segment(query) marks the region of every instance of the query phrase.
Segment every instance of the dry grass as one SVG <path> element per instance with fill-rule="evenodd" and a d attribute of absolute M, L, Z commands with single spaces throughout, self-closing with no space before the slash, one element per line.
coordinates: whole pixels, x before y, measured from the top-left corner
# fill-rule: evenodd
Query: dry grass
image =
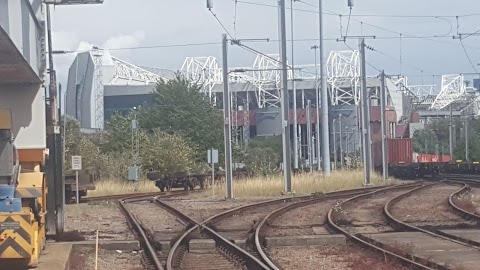
<path fill-rule="evenodd" d="M 145 180 L 140 180 L 137 186 L 138 188 L 135 192 L 135 188 L 133 184 L 128 182 L 129 181 L 114 179 L 107 179 L 96 182 L 96 190 L 88 191 L 88 197 L 101 196 L 113 195 L 120 194 L 130 194 L 146 192 L 156 192 L 160 190 L 155 186 L 155 184 L 153 181 Z"/>
<path fill-rule="evenodd" d="M 320 173 L 303 174 L 293 177 L 292 189 L 296 195 L 304 195 L 319 192 L 323 193 L 361 187 L 363 184 L 363 171 L 338 171 L 332 173 L 331 177 L 325 177 Z M 280 175 L 271 177 L 260 177 L 235 181 L 234 184 L 234 196 L 238 198 L 265 197 L 270 197 L 279 196 L 284 189 L 283 177 Z M 375 185 L 382 185 L 394 183 L 392 181 L 386 182 L 381 181 L 381 176 L 374 174 L 371 181 Z M 216 196 L 221 197 L 225 195 L 225 185 L 222 183 L 215 186 L 215 192 Z M 208 191 L 204 194 L 211 197 L 212 191 Z"/>
<path fill-rule="evenodd" d="M 325 177 L 320 173 L 306 173 L 293 177 L 293 182 L 292 189 L 296 195 L 304 195 L 319 192 L 323 193 L 361 187 L 363 183 L 363 171 L 341 171 L 333 172 L 330 177 Z M 282 175 L 267 177 L 258 177 L 234 181 L 234 197 L 239 198 L 266 197 L 273 197 L 280 196 L 284 188 L 283 178 Z M 88 197 L 121 194 L 131 194 L 143 192 L 156 192 L 160 190 L 155 186 L 153 181 L 143 180 L 139 181 L 137 191 L 135 191 L 134 186 L 126 181 L 111 179 L 100 181 L 96 183 L 96 190 L 88 192 Z M 215 189 L 215 197 L 224 197 L 225 191 L 225 183 L 217 183 Z M 378 174 L 372 174 L 372 184 L 379 185 L 392 184 L 394 181 L 383 182 Z M 195 194 L 194 197 L 208 197 L 212 196 L 212 190 L 208 189 L 203 192 Z"/>

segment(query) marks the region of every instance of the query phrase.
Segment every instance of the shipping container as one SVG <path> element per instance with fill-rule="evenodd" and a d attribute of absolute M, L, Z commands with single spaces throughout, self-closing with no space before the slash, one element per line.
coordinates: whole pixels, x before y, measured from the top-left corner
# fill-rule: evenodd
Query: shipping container
<path fill-rule="evenodd" d="M 441 158 L 440 162 L 444 162 L 447 163 L 451 162 L 451 156 L 449 155 L 442 155 L 440 156 Z"/>
<path fill-rule="evenodd" d="M 411 121 L 409 122 L 414 123 L 419 123 L 420 121 L 419 113 L 418 112 L 414 112 L 412 113 L 411 114 Z"/>
<path fill-rule="evenodd" d="M 407 124 L 403 124 L 401 125 L 396 125 L 395 128 L 395 138 L 409 138 L 409 125 Z"/>
<path fill-rule="evenodd" d="M 389 164 L 409 164 L 413 162 L 413 140 L 409 138 L 404 139 L 387 139 L 388 149 L 388 156 Z"/>

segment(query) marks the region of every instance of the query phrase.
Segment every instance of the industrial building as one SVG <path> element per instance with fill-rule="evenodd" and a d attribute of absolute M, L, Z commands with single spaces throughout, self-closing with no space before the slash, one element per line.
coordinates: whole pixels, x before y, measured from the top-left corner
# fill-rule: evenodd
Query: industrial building
<path fill-rule="evenodd" d="M 175 76 L 175 71 L 141 67 L 126 62 L 111 56 L 108 51 L 94 50 L 78 54 L 69 70 L 66 109 L 67 114 L 79 120 L 83 129 L 103 129 L 105 121 L 115 112 L 123 112 L 149 102 L 157 80 L 161 79 L 168 80 Z M 236 144 L 245 145 L 251 137 L 259 136 L 281 135 L 280 82 L 278 55 L 266 55 L 258 54 L 251 67 L 229 68 L 229 88 L 231 92 L 232 124 L 233 139 Z M 434 85 L 408 85 L 408 78 L 401 76 L 386 77 L 388 134 L 390 138 L 410 136 L 414 133 L 407 127 L 413 113 L 416 122 L 424 122 L 434 118 L 449 116 L 449 107 L 453 108 L 454 116 L 478 114 L 478 98 L 472 87 L 467 89 L 462 75 L 443 75 L 441 88 L 438 92 Z M 360 79 L 359 51 L 332 51 L 329 55 L 327 63 L 327 82 L 329 95 L 331 147 L 347 155 L 359 153 L 361 136 L 359 127 Z M 312 138 L 312 144 L 316 146 L 317 105 L 316 94 L 318 83 L 318 65 L 297 65 L 294 72 L 289 72 L 290 115 L 289 120 L 292 133 L 295 121 L 298 127 L 297 138 L 301 157 L 308 158 L 308 132 Z M 223 86 L 222 71 L 215 57 L 188 57 L 184 62 L 179 73 L 190 81 L 196 82 L 201 86 L 201 90 L 218 109 L 223 107 Z M 367 87 L 370 94 L 371 118 L 372 138 L 372 145 L 381 139 L 379 133 L 380 127 L 379 92 L 381 85 L 379 77 L 376 75 L 367 77 Z M 313 126 L 309 130 L 307 121 Z M 423 126 L 418 124 L 414 129 Z"/>

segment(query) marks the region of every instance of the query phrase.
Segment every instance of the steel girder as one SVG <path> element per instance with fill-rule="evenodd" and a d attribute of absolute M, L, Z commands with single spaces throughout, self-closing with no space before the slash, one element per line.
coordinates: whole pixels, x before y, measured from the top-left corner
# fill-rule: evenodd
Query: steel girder
<path fill-rule="evenodd" d="M 459 74 L 455 74 L 451 75 L 442 75 L 442 81 L 441 90 L 430 108 L 432 110 L 440 110 L 446 107 L 461 97 L 466 94 L 466 86 L 464 80 L 464 76 Z"/>
<path fill-rule="evenodd" d="M 327 62 L 327 82 L 329 85 L 331 104 L 334 105 L 358 105 L 360 100 L 360 72 L 359 51 L 355 50 L 356 51 L 334 51 L 330 52 Z"/>

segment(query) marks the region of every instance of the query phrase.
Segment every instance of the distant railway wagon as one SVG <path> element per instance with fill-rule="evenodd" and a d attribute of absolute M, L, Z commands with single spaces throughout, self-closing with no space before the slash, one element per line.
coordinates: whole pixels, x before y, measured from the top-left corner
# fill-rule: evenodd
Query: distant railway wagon
<path fill-rule="evenodd" d="M 181 172 L 170 174 L 163 174 L 157 171 L 148 171 L 147 174 L 147 179 L 152 180 L 150 181 L 155 181 L 155 185 L 163 192 L 165 191 L 169 191 L 173 188 L 184 188 L 184 190 L 193 190 L 196 186 L 200 186 L 201 189 L 203 189 L 205 185 L 206 181 L 212 175 L 204 174 L 192 174 Z"/>
<path fill-rule="evenodd" d="M 173 188 L 182 188 L 185 190 L 192 190 L 198 186 L 202 189 L 209 183 L 211 182 L 212 173 L 204 173 L 196 174 L 183 172 L 179 172 L 171 174 L 163 174 L 157 171 L 148 171 L 147 174 L 147 180 L 155 181 L 155 185 L 159 188 L 161 192 L 169 191 Z M 242 169 L 238 169 L 232 173 L 234 179 L 240 179 L 249 177 L 248 171 Z M 224 181 L 225 177 L 225 172 L 215 172 L 215 180 L 220 182 Z"/>
<path fill-rule="evenodd" d="M 480 174 L 480 163 L 478 162 L 470 162 L 456 161 L 458 162 L 445 164 L 443 168 L 443 171 L 447 173 L 464 174 Z"/>
<path fill-rule="evenodd" d="M 82 170 L 84 171 L 79 171 L 79 199 L 87 195 L 88 190 L 96 190 L 94 175 L 88 171 Z M 75 201 L 76 197 L 76 173 L 69 173 L 65 175 L 65 199 L 68 203 L 68 201 Z"/>
<path fill-rule="evenodd" d="M 400 179 L 413 179 L 429 175 L 434 176 L 438 175 L 443 169 L 445 165 L 449 163 L 451 159 L 449 155 L 438 155 L 419 153 L 414 153 L 413 146 L 413 140 L 410 138 L 406 138 L 402 139 L 387 139 L 388 153 L 388 158 L 389 174 Z M 381 170 L 381 164 L 375 163 L 376 170 Z M 380 155 L 382 154 L 375 150 L 374 155 Z"/>

